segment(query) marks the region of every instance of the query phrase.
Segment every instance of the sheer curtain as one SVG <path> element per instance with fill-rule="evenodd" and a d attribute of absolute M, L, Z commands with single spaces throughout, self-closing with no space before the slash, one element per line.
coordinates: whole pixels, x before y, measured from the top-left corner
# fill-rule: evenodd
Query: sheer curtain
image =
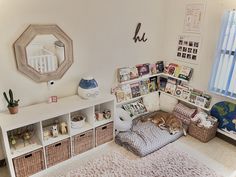
<path fill-rule="evenodd" d="M 236 13 L 233 9 L 233 11 L 229 11 L 224 14 L 221 30 L 221 32 L 220 36 L 216 53 L 215 60 L 212 73 L 210 84 L 210 91 L 226 96 L 233 98 L 236 98 L 236 63 L 235 65 L 236 59 Z"/>

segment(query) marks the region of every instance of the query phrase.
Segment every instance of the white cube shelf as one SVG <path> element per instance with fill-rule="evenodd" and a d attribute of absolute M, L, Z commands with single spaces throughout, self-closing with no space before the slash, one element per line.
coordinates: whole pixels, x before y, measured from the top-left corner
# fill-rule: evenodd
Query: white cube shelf
<path fill-rule="evenodd" d="M 5 156 L 11 177 L 15 177 L 14 165 L 13 164 L 12 159 L 36 150 L 40 148 L 44 148 L 44 157 L 45 155 L 45 147 L 52 144 L 56 143 L 69 138 L 71 144 L 72 142 L 72 137 L 81 133 L 91 130 L 93 131 L 93 135 L 95 136 L 95 127 L 105 124 L 114 120 L 115 103 L 115 96 L 108 94 L 101 94 L 97 97 L 92 99 L 86 100 L 82 99 L 76 95 L 59 99 L 57 103 L 43 103 L 25 107 L 20 108 L 18 113 L 14 115 L 11 115 L 7 112 L 0 113 L 0 118 L 1 134 L 3 142 L 3 147 L 5 152 Z M 16 132 L 18 128 L 19 130 L 30 125 L 33 127 L 34 133 L 33 140 L 32 138 L 33 143 L 27 146 L 23 146 L 15 149 L 9 142 L 9 138 L 12 132 Z M 60 127 L 58 127 L 59 133 L 57 137 L 50 137 L 46 139 L 44 138 L 43 131 L 51 126 L 64 121 L 67 125 L 67 134 L 61 134 Z M 74 112 L 78 112 L 86 116 L 86 118 L 84 126 L 80 128 L 71 128 L 71 116 Z M 96 121 L 95 116 L 95 112 L 99 109 L 100 112 L 108 108 L 111 112 L 111 119 L 104 119 L 101 121 Z"/>

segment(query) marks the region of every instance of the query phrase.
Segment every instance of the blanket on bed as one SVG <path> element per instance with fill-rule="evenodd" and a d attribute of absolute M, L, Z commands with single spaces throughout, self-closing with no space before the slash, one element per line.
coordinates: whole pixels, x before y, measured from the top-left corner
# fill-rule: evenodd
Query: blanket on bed
<path fill-rule="evenodd" d="M 136 121 L 133 126 L 131 130 L 131 131 L 124 132 L 120 132 L 120 133 L 116 135 L 115 142 L 120 145 L 123 146 L 134 153 L 139 156 L 144 156 L 153 152 L 170 143 L 174 141 L 183 135 L 183 132 L 180 132 L 174 135 L 170 135 L 168 131 L 166 130 L 162 130 L 154 124 L 152 122 L 148 121 L 146 122 Z"/>

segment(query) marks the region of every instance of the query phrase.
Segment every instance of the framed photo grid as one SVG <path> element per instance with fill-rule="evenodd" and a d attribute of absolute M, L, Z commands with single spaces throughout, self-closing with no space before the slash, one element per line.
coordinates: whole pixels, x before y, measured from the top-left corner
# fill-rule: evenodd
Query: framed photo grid
<path fill-rule="evenodd" d="M 185 62 L 194 63 L 192 64 L 197 64 L 198 54 L 199 56 L 200 42 L 200 37 L 194 36 L 185 36 L 181 35 L 183 36 L 179 36 L 178 40 L 177 49 L 177 58 Z"/>

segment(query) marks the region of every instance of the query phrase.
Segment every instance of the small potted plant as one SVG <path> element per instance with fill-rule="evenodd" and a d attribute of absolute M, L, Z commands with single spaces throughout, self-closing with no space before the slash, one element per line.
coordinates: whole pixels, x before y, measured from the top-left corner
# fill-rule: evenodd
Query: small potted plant
<path fill-rule="evenodd" d="M 18 100 L 14 100 L 13 95 L 13 93 L 11 89 L 9 89 L 9 99 L 5 91 L 3 94 L 5 98 L 8 103 L 8 107 L 10 114 L 16 114 L 18 111 L 18 106 L 19 98 Z"/>

